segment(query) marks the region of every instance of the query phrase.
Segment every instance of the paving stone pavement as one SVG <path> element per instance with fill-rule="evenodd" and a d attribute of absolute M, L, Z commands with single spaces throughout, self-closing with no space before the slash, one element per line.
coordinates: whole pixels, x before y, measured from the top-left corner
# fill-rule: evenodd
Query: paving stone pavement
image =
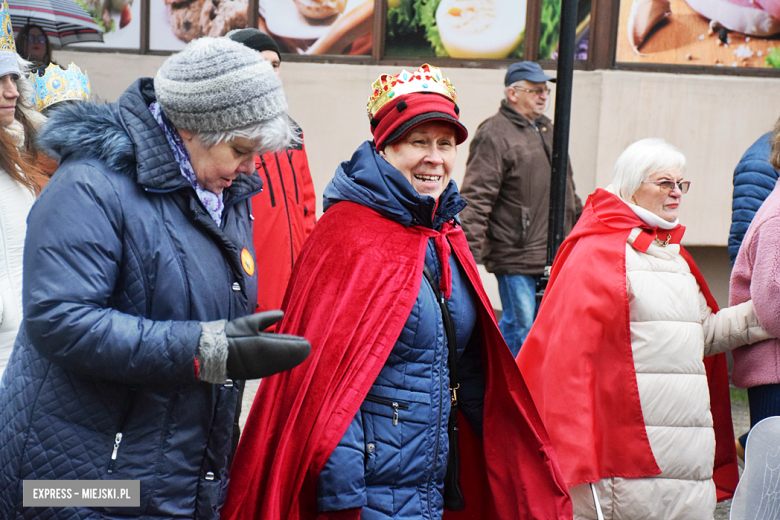
<path fill-rule="evenodd" d="M 260 381 L 259 379 L 257 380 L 248 380 L 246 383 L 242 401 L 242 410 L 239 419 L 239 424 L 242 431 L 243 431 L 247 417 L 251 408 L 252 402 L 257 392 Z"/>
<path fill-rule="evenodd" d="M 735 435 L 739 436 L 749 429 L 749 415 L 747 402 L 742 400 L 732 399 L 732 413 Z M 242 412 L 239 421 L 242 431 L 253 400 L 259 385 L 259 380 L 247 381 L 242 403 Z M 719 503 L 716 509 L 714 520 L 728 520 L 731 501 L 730 500 Z"/>
<path fill-rule="evenodd" d="M 735 436 L 739 436 L 748 431 L 750 425 L 748 404 L 746 400 L 732 399 L 732 420 L 733 420 Z M 731 500 L 720 502 L 716 508 L 714 520 L 728 520 Z M 741 393 L 746 396 L 744 389 Z M 740 476 L 742 471 L 740 467 Z"/>

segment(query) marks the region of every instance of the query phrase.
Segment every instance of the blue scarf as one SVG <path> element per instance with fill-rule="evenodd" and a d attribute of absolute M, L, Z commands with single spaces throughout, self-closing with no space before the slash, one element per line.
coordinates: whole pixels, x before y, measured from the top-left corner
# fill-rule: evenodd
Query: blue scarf
<path fill-rule="evenodd" d="M 177 130 L 163 112 L 158 102 L 154 101 L 149 107 L 153 116 L 163 131 L 166 137 L 182 174 L 189 182 L 195 191 L 198 197 L 211 217 L 219 227 L 221 226 L 222 214 L 224 206 L 222 193 L 218 195 L 209 191 L 203 189 L 198 185 L 195 173 L 191 164 L 189 154 Z"/>

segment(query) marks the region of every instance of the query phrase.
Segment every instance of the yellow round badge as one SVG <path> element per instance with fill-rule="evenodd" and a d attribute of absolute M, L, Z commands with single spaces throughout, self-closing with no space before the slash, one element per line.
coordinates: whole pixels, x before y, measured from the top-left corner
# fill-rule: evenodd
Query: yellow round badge
<path fill-rule="evenodd" d="M 241 253 L 241 262 L 243 267 L 245 271 L 249 276 L 253 276 L 255 271 L 255 264 L 251 254 L 248 249 L 244 248 Z"/>

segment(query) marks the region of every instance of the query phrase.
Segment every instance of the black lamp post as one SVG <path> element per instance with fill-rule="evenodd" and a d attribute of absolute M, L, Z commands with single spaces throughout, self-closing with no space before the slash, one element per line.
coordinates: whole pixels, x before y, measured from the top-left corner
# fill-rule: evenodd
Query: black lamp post
<path fill-rule="evenodd" d="M 549 271 L 558 250 L 565 237 L 564 232 L 568 159 L 573 73 L 578 1 L 574 0 L 561 0 L 560 34 L 558 50 L 558 59 L 552 157 L 552 164 L 547 251 L 547 265 L 544 276 L 537 290 L 537 298 L 541 298 L 549 278 Z"/>

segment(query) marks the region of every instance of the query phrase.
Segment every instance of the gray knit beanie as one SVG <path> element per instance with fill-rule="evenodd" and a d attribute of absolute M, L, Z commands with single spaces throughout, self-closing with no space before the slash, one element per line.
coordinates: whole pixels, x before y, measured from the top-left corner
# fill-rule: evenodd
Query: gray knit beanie
<path fill-rule="evenodd" d="M 185 49 L 167 59 L 154 77 L 154 85 L 157 98 L 165 114 L 177 128 L 200 132 L 215 132 L 228 131 L 269 120 L 287 111 L 288 107 L 280 79 L 276 76 L 270 63 L 262 58 L 260 54 L 241 44 L 225 38 L 204 37 L 190 42 Z"/>

